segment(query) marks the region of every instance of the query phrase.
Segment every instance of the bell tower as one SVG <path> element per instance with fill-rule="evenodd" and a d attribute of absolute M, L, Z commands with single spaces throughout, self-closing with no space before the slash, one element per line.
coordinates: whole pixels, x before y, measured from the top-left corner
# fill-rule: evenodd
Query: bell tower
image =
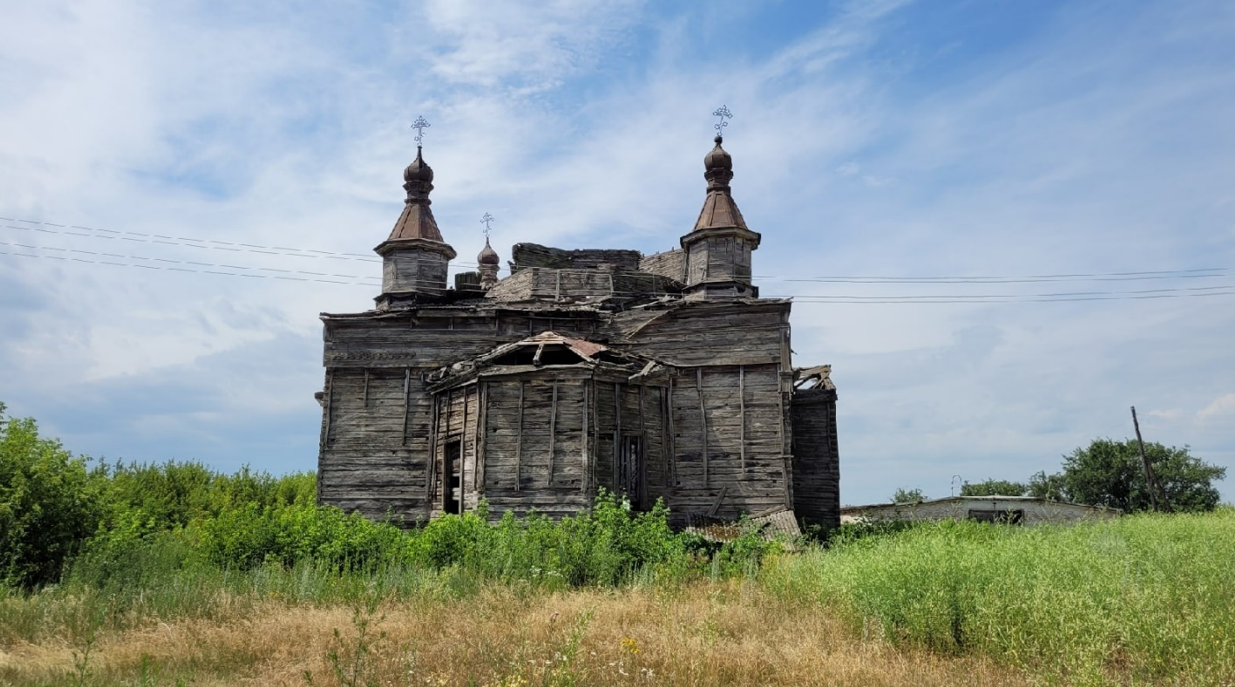
<path fill-rule="evenodd" d="M 447 273 L 449 261 L 456 257 L 456 251 L 444 241 L 431 210 L 429 195 L 433 188 L 434 170 L 424 161 L 421 145 L 423 130 L 430 125 L 420 116 L 412 126 L 417 129 L 417 157 L 404 171 L 405 207 L 388 238 L 374 249 L 383 259 L 383 276 L 382 293 L 375 300 L 380 311 L 444 297 L 447 289 Z"/>
<path fill-rule="evenodd" d="M 705 175 L 708 185 L 703 207 L 693 230 L 680 239 L 681 246 L 686 253 L 686 297 L 690 299 L 717 299 L 747 297 L 758 297 L 758 288 L 752 285 L 751 254 L 760 245 L 761 235 L 749 230 L 732 196 L 729 184 L 733 176 L 731 155 L 722 148 L 723 137 L 719 133 L 727 123 L 723 120 L 731 115 L 723 106 L 713 114 L 720 117 L 713 149 L 704 157 Z"/>

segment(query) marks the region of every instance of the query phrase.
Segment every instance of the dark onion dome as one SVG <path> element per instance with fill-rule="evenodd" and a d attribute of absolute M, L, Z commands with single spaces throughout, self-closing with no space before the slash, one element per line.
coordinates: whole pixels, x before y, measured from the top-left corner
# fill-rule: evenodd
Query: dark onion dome
<path fill-rule="evenodd" d="M 500 265 L 500 259 L 497 253 L 490 245 L 488 238 L 486 236 L 486 244 L 478 256 L 477 260 L 480 265 Z"/>
<path fill-rule="evenodd" d="M 405 168 L 404 175 L 405 182 L 424 182 L 429 183 L 433 181 L 434 175 L 432 168 L 423 160 L 420 146 L 418 146 L 417 156 L 413 162 Z"/>
<path fill-rule="evenodd" d="M 704 162 L 705 166 L 705 170 L 719 169 L 732 170 L 732 159 L 729 153 L 722 148 L 722 137 L 718 135 L 714 138 L 715 146 L 705 157 Z"/>

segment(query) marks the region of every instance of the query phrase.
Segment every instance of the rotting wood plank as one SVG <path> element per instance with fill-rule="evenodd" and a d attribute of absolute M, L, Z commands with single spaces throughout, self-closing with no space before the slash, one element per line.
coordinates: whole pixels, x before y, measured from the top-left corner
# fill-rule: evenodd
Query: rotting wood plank
<path fill-rule="evenodd" d="M 427 487 L 425 500 L 427 507 L 431 508 L 434 494 L 436 466 L 437 428 L 440 412 L 437 397 L 431 397 L 432 401 L 430 415 L 429 450 L 426 462 L 426 483 Z"/>
<path fill-rule="evenodd" d="M 640 384 L 638 393 L 639 411 L 640 446 L 643 453 L 638 470 L 639 487 L 640 491 L 640 508 L 646 507 L 646 502 L 648 489 L 647 476 L 647 464 L 650 451 L 647 439 L 647 430 L 645 420 L 645 387 Z"/>
<path fill-rule="evenodd" d="M 408 433 L 408 424 L 410 408 L 411 367 L 405 368 L 403 409 L 402 432 L 401 446 L 406 446 Z"/>
<path fill-rule="evenodd" d="M 465 387 L 463 390 L 463 399 L 462 403 L 463 409 L 462 423 L 460 433 L 460 450 L 459 465 L 460 477 L 459 481 L 460 497 L 460 511 L 466 511 L 466 485 L 467 443 L 468 400 L 469 392 L 469 388 Z"/>
<path fill-rule="evenodd" d="M 555 442 L 558 399 L 558 383 L 553 383 L 551 392 L 552 396 L 550 408 L 549 433 L 548 444 L 548 459 L 549 485 L 552 486 L 555 480 Z"/>
<path fill-rule="evenodd" d="M 484 488 L 485 447 L 487 443 L 487 384 L 480 381 L 477 385 L 477 416 L 473 441 L 476 464 L 473 475 L 473 490 L 483 494 Z"/>
<path fill-rule="evenodd" d="M 321 444 L 326 448 L 330 445 L 331 419 L 334 402 L 333 403 L 334 370 L 327 370 L 326 381 L 326 390 L 325 399 L 326 403 L 325 412 L 325 419 Z"/>
<path fill-rule="evenodd" d="M 369 407 L 369 394 L 370 372 L 369 368 L 367 366 L 364 370 L 363 406 L 366 411 Z"/>
<path fill-rule="evenodd" d="M 740 458 L 742 471 L 745 473 L 746 465 L 746 441 L 745 437 L 746 423 L 745 396 L 745 365 L 739 365 L 739 394 L 740 416 Z"/>
<path fill-rule="evenodd" d="M 702 454 L 703 476 L 703 485 L 705 488 L 709 486 L 709 461 L 708 438 L 708 425 L 707 421 L 702 376 L 702 368 L 696 368 L 696 386 L 700 410 L 702 434 Z"/>
<path fill-rule="evenodd" d="M 524 425 L 524 406 L 525 382 L 521 380 L 519 390 L 518 415 L 518 432 L 516 436 L 515 467 L 515 484 L 514 489 L 516 493 L 520 491 L 522 452 Z"/>
<path fill-rule="evenodd" d="M 588 491 L 589 459 L 588 461 L 589 448 L 588 444 L 589 438 L 589 418 L 591 414 L 590 410 L 591 408 L 589 400 L 591 388 L 591 382 L 585 382 L 583 386 L 583 411 L 582 426 L 580 438 L 581 450 L 581 483 L 582 491 L 585 495 Z"/>
<path fill-rule="evenodd" d="M 677 460 L 676 440 L 674 416 L 673 394 L 675 378 L 670 376 L 667 391 L 666 405 L 667 409 L 668 431 L 670 443 L 670 483 L 665 486 L 672 488 L 677 486 L 679 482 Z"/>
<path fill-rule="evenodd" d="M 611 474 L 612 484 L 611 486 L 613 493 L 617 493 L 620 481 L 619 474 L 619 455 L 621 442 L 622 414 L 621 394 L 622 392 L 620 383 L 614 381 L 614 401 L 615 423 L 612 457 L 612 467 Z"/>

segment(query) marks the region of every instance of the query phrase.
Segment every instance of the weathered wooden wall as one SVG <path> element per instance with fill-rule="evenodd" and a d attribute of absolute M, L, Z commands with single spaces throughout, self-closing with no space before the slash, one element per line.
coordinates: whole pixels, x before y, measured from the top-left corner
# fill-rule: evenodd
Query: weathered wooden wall
<path fill-rule="evenodd" d="M 555 248 L 532 243 L 516 243 L 512 249 L 512 272 L 516 273 L 525 268 L 534 267 L 561 269 L 587 269 L 607 265 L 632 270 L 638 270 L 641 255 L 638 251 L 626 249 L 582 249 L 572 250 Z"/>
<path fill-rule="evenodd" d="M 671 279 L 658 274 L 620 269 L 557 269 L 529 267 L 500 282 L 487 292 L 485 298 L 508 302 L 518 302 L 536 300 L 559 301 L 582 301 L 609 298 L 630 298 L 641 296 L 677 293 L 681 287 Z"/>
<path fill-rule="evenodd" d="M 443 308 L 413 310 L 391 315 L 325 317 L 323 422 L 318 465 L 318 500 L 380 520 L 390 513 L 409 522 L 427 519 L 442 506 L 440 483 L 429 484 L 434 471 L 430 443 L 434 401 L 423 386 L 424 375 L 444 365 L 484 353 L 493 348 L 550 329 L 585 338 L 597 331 L 595 312 L 565 314 L 551 310 L 518 312 L 490 311 L 481 315 L 464 308 Z M 468 473 L 475 473 L 475 439 L 468 444 Z M 473 493 L 465 503 L 473 507 L 477 498 Z"/>
<path fill-rule="evenodd" d="M 794 392 L 792 399 L 792 420 L 794 496 L 794 510 L 799 519 L 805 523 L 830 528 L 840 526 L 839 497 L 839 454 L 836 431 L 836 391 L 831 389 L 799 389 Z"/>
<path fill-rule="evenodd" d="M 325 502 L 380 518 L 389 510 L 410 520 L 439 513 L 443 503 L 441 463 L 446 442 L 455 437 L 462 439 L 466 509 L 485 497 L 495 518 L 508 509 L 522 515 L 532 509 L 558 517 L 587 508 L 598 487 L 616 488 L 617 442 L 623 437 L 639 436 L 643 446 L 642 508 L 663 497 L 679 522 L 688 513 L 710 513 L 723 517 L 798 506 L 806 517 L 831 523 L 838 505 L 834 405 L 822 427 L 804 405 L 792 403 L 787 301 L 677 302 L 615 313 L 538 303 L 422 307 L 406 311 L 352 316 L 324 316 L 326 379 L 318 496 Z M 550 330 L 642 355 L 670 366 L 669 378 L 648 386 L 594 376 L 590 368 L 552 369 L 517 377 L 487 377 L 434 398 L 424 389 L 424 375 L 443 366 L 480 355 L 497 346 Z M 534 273 L 551 270 L 530 269 L 503 282 L 521 279 L 534 283 Z M 796 463 L 791 453 L 795 439 L 802 448 Z"/>
<path fill-rule="evenodd" d="M 684 284 L 686 280 L 686 252 L 681 249 L 673 249 L 666 252 L 645 256 L 640 260 L 639 267 L 641 271 L 663 276 Z"/>
<path fill-rule="evenodd" d="M 590 474 L 594 463 L 592 417 L 588 411 L 593 385 L 584 373 L 591 372 L 581 368 L 548 371 L 536 376 L 522 376 L 484 382 L 486 403 L 483 422 L 483 495 L 488 500 L 491 516 L 496 518 L 509 509 L 522 516 L 532 509 L 556 517 L 573 514 L 590 505 Z"/>

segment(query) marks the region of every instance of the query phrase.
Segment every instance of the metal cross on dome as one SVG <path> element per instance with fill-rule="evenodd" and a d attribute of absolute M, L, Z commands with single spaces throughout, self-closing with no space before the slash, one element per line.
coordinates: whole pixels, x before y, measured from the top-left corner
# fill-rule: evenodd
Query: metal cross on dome
<path fill-rule="evenodd" d="M 489 213 L 487 211 L 479 221 L 485 225 L 485 229 L 483 231 L 484 236 L 488 239 L 490 235 L 491 227 L 491 223 L 496 219 Z"/>
<path fill-rule="evenodd" d="M 432 126 L 422 116 L 418 116 L 418 118 L 412 123 L 411 128 L 417 129 L 417 134 L 414 138 L 419 147 L 422 144 L 423 130 Z"/>
<path fill-rule="evenodd" d="M 718 123 L 713 126 L 717 131 L 717 136 L 722 136 L 723 130 L 729 124 L 724 120 L 732 118 L 732 114 L 729 110 L 725 104 L 713 112 L 713 116 L 718 117 L 719 119 Z"/>

